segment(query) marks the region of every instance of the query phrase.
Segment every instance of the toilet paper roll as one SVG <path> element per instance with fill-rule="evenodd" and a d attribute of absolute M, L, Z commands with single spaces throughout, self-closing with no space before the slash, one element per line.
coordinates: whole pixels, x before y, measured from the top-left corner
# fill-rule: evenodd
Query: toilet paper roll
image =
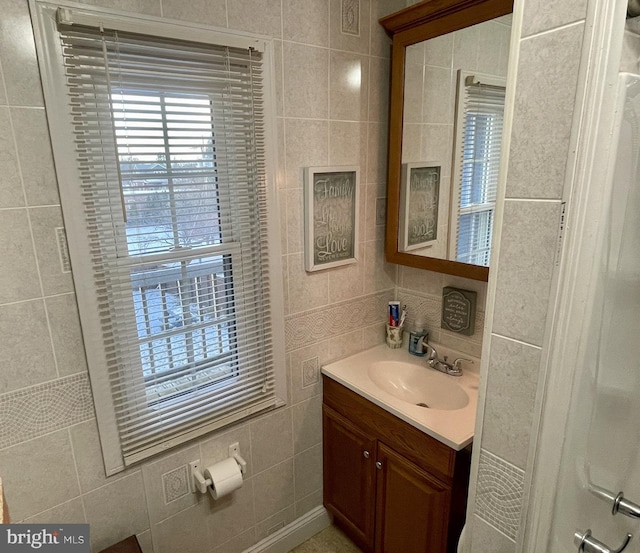
<path fill-rule="evenodd" d="M 242 486 L 243 482 L 242 474 L 239 466 L 235 459 L 231 457 L 206 468 L 204 474 L 205 479 L 210 478 L 213 483 L 209 486 L 209 490 L 214 500 L 221 498 L 231 493 Z"/>

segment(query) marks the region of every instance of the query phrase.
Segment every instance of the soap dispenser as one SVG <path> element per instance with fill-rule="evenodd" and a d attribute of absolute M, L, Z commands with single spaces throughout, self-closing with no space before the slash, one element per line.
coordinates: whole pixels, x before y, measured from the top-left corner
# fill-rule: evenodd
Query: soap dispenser
<path fill-rule="evenodd" d="M 428 332 L 425 324 L 422 319 L 416 319 L 414 324 L 410 333 L 408 347 L 409 353 L 418 356 L 425 356 L 426 354 L 422 346 L 422 341 L 428 339 Z"/>

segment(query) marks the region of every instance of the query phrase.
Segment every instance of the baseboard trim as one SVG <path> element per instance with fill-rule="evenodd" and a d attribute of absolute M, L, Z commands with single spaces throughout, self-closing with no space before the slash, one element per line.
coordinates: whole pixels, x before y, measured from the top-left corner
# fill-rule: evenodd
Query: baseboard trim
<path fill-rule="evenodd" d="M 243 553 L 287 553 L 331 524 L 331 520 L 328 512 L 323 506 L 319 506 L 300 517 L 288 525 L 262 540 L 250 548 L 245 550 Z"/>

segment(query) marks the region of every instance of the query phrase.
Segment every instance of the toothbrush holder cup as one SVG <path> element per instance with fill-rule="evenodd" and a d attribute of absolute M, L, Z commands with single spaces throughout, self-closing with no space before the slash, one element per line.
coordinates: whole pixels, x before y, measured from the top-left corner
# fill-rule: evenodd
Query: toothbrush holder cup
<path fill-rule="evenodd" d="M 403 327 L 393 327 L 386 323 L 386 343 L 389 348 L 393 349 L 397 349 L 402 347 L 403 343 Z"/>

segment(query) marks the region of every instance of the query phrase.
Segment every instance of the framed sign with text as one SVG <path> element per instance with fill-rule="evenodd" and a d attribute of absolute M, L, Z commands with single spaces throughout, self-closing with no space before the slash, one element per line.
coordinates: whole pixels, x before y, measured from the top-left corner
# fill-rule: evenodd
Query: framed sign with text
<path fill-rule="evenodd" d="M 357 262 L 358 227 L 359 167 L 353 166 L 340 166 L 338 167 L 310 167 L 305 170 L 304 196 L 305 266 L 306 271 L 317 271 Z"/>
<path fill-rule="evenodd" d="M 403 164 L 402 172 L 399 235 L 399 247 L 401 251 L 409 251 L 430 246 L 438 237 L 438 210 L 440 190 L 441 164 L 434 162 L 425 162 L 421 163 L 409 163 Z"/>
<path fill-rule="evenodd" d="M 469 336 L 473 335 L 475 330 L 476 307 L 477 301 L 477 293 L 474 291 L 465 290 L 453 287 L 443 287 L 441 328 L 454 332 Z"/>

